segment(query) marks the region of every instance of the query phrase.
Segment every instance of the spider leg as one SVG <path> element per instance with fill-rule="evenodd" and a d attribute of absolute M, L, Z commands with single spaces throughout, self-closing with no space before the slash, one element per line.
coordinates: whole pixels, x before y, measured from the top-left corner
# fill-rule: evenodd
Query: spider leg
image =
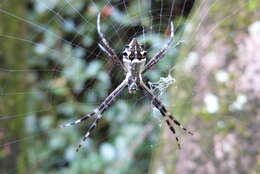
<path fill-rule="evenodd" d="M 92 130 L 93 131 L 94 130 L 97 124 L 102 117 L 102 116 L 99 112 L 97 115 L 97 118 L 96 118 L 88 129 L 86 133 L 79 144 L 78 145 L 76 149 L 76 152 L 78 152 L 82 145 L 86 140 L 90 134 Z"/>
<path fill-rule="evenodd" d="M 176 132 L 173 126 L 170 121 L 170 120 L 175 124 L 181 128 L 187 133 L 193 135 L 193 133 L 189 131 L 184 127 L 181 125 L 179 121 L 177 121 L 175 117 L 170 114 L 170 113 L 158 98 L 154 95 L 153 94 L 147 86 L 142 82 L 140 84 L 141 89 L 145 90 L 144 91 L 148 96 L 152 102 L 153 105 L 159 110 L 162 115 L 166 120 L 166 122 L 171 131 L 175 136 L 175 138 L 178 144 L 179 149 L 180 148 L 179 139 L 176 135 Z"/>
<path fill-rule="evenodd" d="M 145 68 L 143 72 L 143 73 L 150 69 L 153 66 L 159 62 L 163 57 L 172 43 L 174 38 L 174 29 L 172 21 L 171 24 L 171 33 L 170 37 L 167 42 L 159 52 L 155 54 L 155 56 L 151 58 L 147 64 L 146 63 Z"/>
<path fill-rule="evenodd" d="M 124 65 L 120 60 L 116 53 L 115 52 L 111 47 L 106 39 L 104 34 L 102 33 L 100 25 L 100 21 L 101 13 L 98 14 L 97 23 L 97 28 L 98 34 L 101 39 L 101 43 L 99 44 L 98 44 L 101 49 L 110 57 L 111 57 L 113 62 L 118 65 L 121 66 L 122 69 L 126 72 L 127 70 Z"/>
<path fill-rule="evenodd" d="M 61 128 L 68 127 L 81 123 L 83 121 L 84 121 L 93 116 L 96 115 L 96 111 L 94 111 L 92 112 L 87 114 L 81 118 L 75 121 L 58 126 Z"/>
<path fill-rule="evenodd" d="M 95 115 L 101 114 L 106 110 L 107 110 L 118 95 L 124 90 L 127 85 L 127 79 L 126 79 L 104 100 L 98 108 L 97 108 L 92 112 L 75 121 L 68 123 L 65 124 L 60 126 L 62 128 L 72 126 L 80 123 Z"/>

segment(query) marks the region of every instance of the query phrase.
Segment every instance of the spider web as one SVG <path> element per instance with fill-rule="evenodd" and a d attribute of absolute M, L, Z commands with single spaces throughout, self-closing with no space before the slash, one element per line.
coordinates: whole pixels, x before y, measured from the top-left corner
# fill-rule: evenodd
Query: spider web
<path fill-rule="evenodd" d="M 27 32 L 10 33 L 0 27 L 0 40 L 2 48 L 7 47 L 13 43 L 28 51 L 16 50 L 15 63 L 6 63 L 8 55 L 0 52 L 0 95 L 1 99 L 0 108 L 0 173 L 7 173 L 84 173 L 195 173 L 242 173 L 254 168 L 257 156 L 248 154 L 250 143 L 244 140 L 249 137 L 238 132 L 243 128 L 250 135 L 257 131 L 256 124 L 249 119 L 243 118 L 243 114 L 252 114 L 256 111 L 245 108 L 250 99 L 247 88 L 235 88 L 231 73 L 238 74 L 234 66 L 240 63 L 227 58 L 232 51 L 229 42 L 231 32 L 220 33 L 228 27 L 234 27 L 234 36 L 240 36 L 239 29 L 248 32 L 247 27 L 257 19 L 255 5 L 257 1 L 248 1 L 238 0 L 236 8 L 229 8 L 222 0 L 199 1 L 195 3 L 191 0 L 180 1 L 176 0 L 142 1 L 113 0 L 95 1 L 69 0 L 27 1 L 24 15 L 19 10 L 14 11 L 5 0 L 0 2 L 0 16 L 12 23 L 19 23 Z M 174 138 L 152 104 L 141 92 L 134 96 L 129 96 L 127 89 L 120 95 L 108 111 L 103 114 L 103 118 L 79 152 L 75 153 L 75 148 L 83 136 L 92 120 L 73 127 L 59 129 L 58 126 L 69 121 L 74 120 L 96 108 L 105 98 L 123 79 L 122 73 L 98 47 L 99 38 L 96 33 L 96 16 L 102 11 L 101 27 L 112 47 L 119 53 L 134 36 L 144 44 L 150 58 L 163 46 L 169 35 L 169 23 L 174 21 L 175 42 L 161 61 L 150 71 L 143 76 L 154 92 L 180 121 L 196 134 L 192 137 L 178 131 L 178 135 L 181 139 L 182 149 L 177 150 Z M 244 159 L 237 156 L 236 147 L 246 154 Z M 234 18 L 247 22 L 238 25 L 231 23 Z M 257 141 L 249 139 L 257 155 Z M 258 30 L 252 27 L 248 35 L 253 36 Z M 249 14 L 241 14 L 244 8 L 249 8 Z M 245 159 L 252 163 L 250 167 L 245 166 Z M 221 13 L 214 12 L 222 8 L 228 10 Z M 232 62 L 228 68 L 224 62 Z M 248 128 L 249 122 L 256 126 Z M 208 46 L 215 41 L 214 47 Z M 247 121 L 241 126 L 236 125 Z M 244 19 L 250 16 L 250 21 Z M 21 2 L 20 8 L 25 7 Z M 258 100 L 257 96 L 253 101 Z"/>

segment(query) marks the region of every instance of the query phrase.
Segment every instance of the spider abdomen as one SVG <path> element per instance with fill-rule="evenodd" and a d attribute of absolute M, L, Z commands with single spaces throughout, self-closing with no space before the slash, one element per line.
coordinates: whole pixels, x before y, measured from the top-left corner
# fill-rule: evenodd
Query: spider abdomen
<path fill-rule="evenodd" d="M 135 94 L 138 89 L 138 87 L 137 83 L 133 82 L 130 84 L 129 83 L 128 90 L 129 88 L 129 93 L 134 94 Z"/>

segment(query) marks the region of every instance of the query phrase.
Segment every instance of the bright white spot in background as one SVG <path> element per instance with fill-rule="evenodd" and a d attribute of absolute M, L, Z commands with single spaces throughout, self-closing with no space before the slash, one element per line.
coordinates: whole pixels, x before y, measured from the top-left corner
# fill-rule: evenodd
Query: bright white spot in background
<path fill-rule="evenodd" d="M 223 83 L 227 82 L 229 79 L 229 73 L 223 70 L 219 70 L 221 71 L 216 72 L 215 77 L 218 82 Z"/>
<path fill-rule="evenodd" d="M 223 142 L 223 151 L 225 152 L 229 152 L 233 149 L 232 145 L 228 142 Z"/>
<path fill-rule="evenodd" d="M 217 112 L 219 110 L 219 106 L 218 97 L 215 95 L 211 93 L 210 93 L 206 95 L 204 99 L 204 102 L 206 106 L 207 111 L 212 114 Z"/>
<path fill-rule="evenodd" d="M 38 13 L 45 13 L 43 12 L 50 10 L 48 9 L 53 9 L 59 1 L 60 0 L 47 0 L 43 1 L 41 0 L 37 0 L 35 4 L 36 10 Z"/>
<path fill-rule="evenodd" d="M 42 13 L 46 11 L 48 9 L 44 3 L 39 2 L 37 3 L 36 4 L 36 10 L 37 12 Z"/>
<path fill-rule="evenodd" d="M 59 136 L 58 136 L 54 138 L 52 138 L 50 139 L 49 144 L 48 146 L 52 148 L 53 149 L 60 149 L 62 144 L 65 144 L 63 137 Z"/>
<path fill-rule="evenodd" d="M 255 22 L 249 26 L 248 30 L 249 30 L 250 35 L 259 35 L 260 33 L 260 21 L 257 21 Z"/>
<path fill-rule="evenodd" d="M 75 160 L 76 155 L 74 154 L 76 154 L 75 151 L 75 147 L 71 146 L 72 147 L 67 148 L 65 154 L 65 158 L 70 161 Z"/>
<path fill-rule="evenodd" d="M 165 173 L 163 168 L 161 167 L 157 169 L 156 174 L 164 174 Z"/>
<path fill-rule="evenodd" d="M 64 22 L 63 26 L 65 31 L 70 32 L 74 30 L 75 30 L 75 25 L 72 20 L 68 20 L 64 21 Z"/>
<path fill-rule="evenodd" d="M 222 120 L 221 120 L 217 122 L 217 127 L 222 128 L 226 127 L 225 126 L 225 122 Z"/>
<path fill-rule="evenodd" d="M 89 77 L 93 77 L 97 74 L 98 74 L 99 71 L 102 65 L 101 66 L 100 62 L 96 61 L 93 61 L 89 63 L 87 69 L 86 67 L 86 71 L 85 71 L 88 76 Z"/>
<path fill-rule="evenodd" d="M 186 61 L 185 60 L 185 65 L 184 66 L 186 70 L 190 70 L 192 68 L 196 65 L 197 65 L 198 61 L 198 53 L 193 51 L 194 52 L 190 52 Z"/>
<path fill-rule="evenodd" d="M 238 94 L 236 101 L 229 106 L 229 110 L 232 111 L 238 111 L 242 110 L 244 106 L 247 102 L 247 97 L 245 95 L 241 94 L 239 96 Z"/>
<path fill-rule="evenodd" d="M 44 44 L 37 44 L 34 49 L 37 54 L 45 54 L 48 50 L 47 46 Z"/>
<path fill-rule="evenodd" d="M 128 146 L 127 141 L 127 137 L 124 135 L 119 136 L 117 137 L 115 142 L 115 146 L 117 150 L 118 156 L 117 154 L 118 158 L 123 158 L 127 155 L 127 151 L 124 149 L 127 149 Z"/>
<path fill-rule="evenodd" d="M 26 119 L 26 124 L 25 128 L 27 132 L 31 133 L 36 130 L 37 121 L 35 115 L 27 115 L 25 121 Z"/>
<path fill-rule="evenodd" d="M 85 46 L 91 46 L 92 42 L 93 44 L 93 39 L 91 37 L 87 37 L 87 35 L 83 38 L 82 42 L 83 42 Z"/>
<path fill-rule="evenodd" d="M 193 28 L 194 24 L 193 26 L 192 22 L 187 22 L 187 24 L 185 26 L 185 32 L 191 33 L 192 31 L 193 33 Z"/>
<path fill-rule="evenodd" d="M 100 151 L 101 155 L 103 158 L 104 159 L 108 161 L 114 160 L 116 155 L 116 153 L 115 149 L 112 145 L 108 143 L 105 143 L 101 145 Z"/>

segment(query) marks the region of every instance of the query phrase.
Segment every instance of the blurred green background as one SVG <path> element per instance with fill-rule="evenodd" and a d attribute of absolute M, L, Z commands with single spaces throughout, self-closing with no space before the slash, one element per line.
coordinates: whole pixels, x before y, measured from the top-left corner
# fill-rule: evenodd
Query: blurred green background
<path fill-rule="evenodd" d="M 259 108 L 260 102 L 260 23 L 259 2 L 255 0 L 211 0 L 207 1 L 181 0 L 105 0 L 101 1 L 67 0 L 1 0 L 0 7 L 0 173 L 39 174 L 45 173 L 92 174 L 142 173 L 161 174 L 221 174 L 243 174 L 247 173 L 254 174 L 260 173 L 260 112 Z M 175 28 L 175 41 L 163 60 L 145 75 L 145 81 L 152 83 L 155 87 L 154 91 L 180 121 L 194 132 L 194 136 L 185 135 L 180 129 L 176 128 L 181 141 L 182 149 L 178 150 L 174 137 L 166 126 L 157 110 L 152 107 L 151 103 L 141 92 L 135 95 L 129 95 L 127 89 L 122 93 L 108 111 L 103 114 L 103 118 L 79 152 L 75 153 L 75 148 L 85 133 L 92 119 L 77 126 L 60 129 L 58 126 L 78 118 L 95 109 L 103 100 L 124 78 L 123 74 L 98 47 L 99 40 L 96 29 L 96 20 L 98 12 L 102 12 L 101 28 L 114 49 L 120 54 L 124 47 L 133 37 L 137 37 L 145 46 L 148 51 L 148 56 L 152 57 L 164 44 L 169 36 L 169 22 L 173 21 Z"/>

